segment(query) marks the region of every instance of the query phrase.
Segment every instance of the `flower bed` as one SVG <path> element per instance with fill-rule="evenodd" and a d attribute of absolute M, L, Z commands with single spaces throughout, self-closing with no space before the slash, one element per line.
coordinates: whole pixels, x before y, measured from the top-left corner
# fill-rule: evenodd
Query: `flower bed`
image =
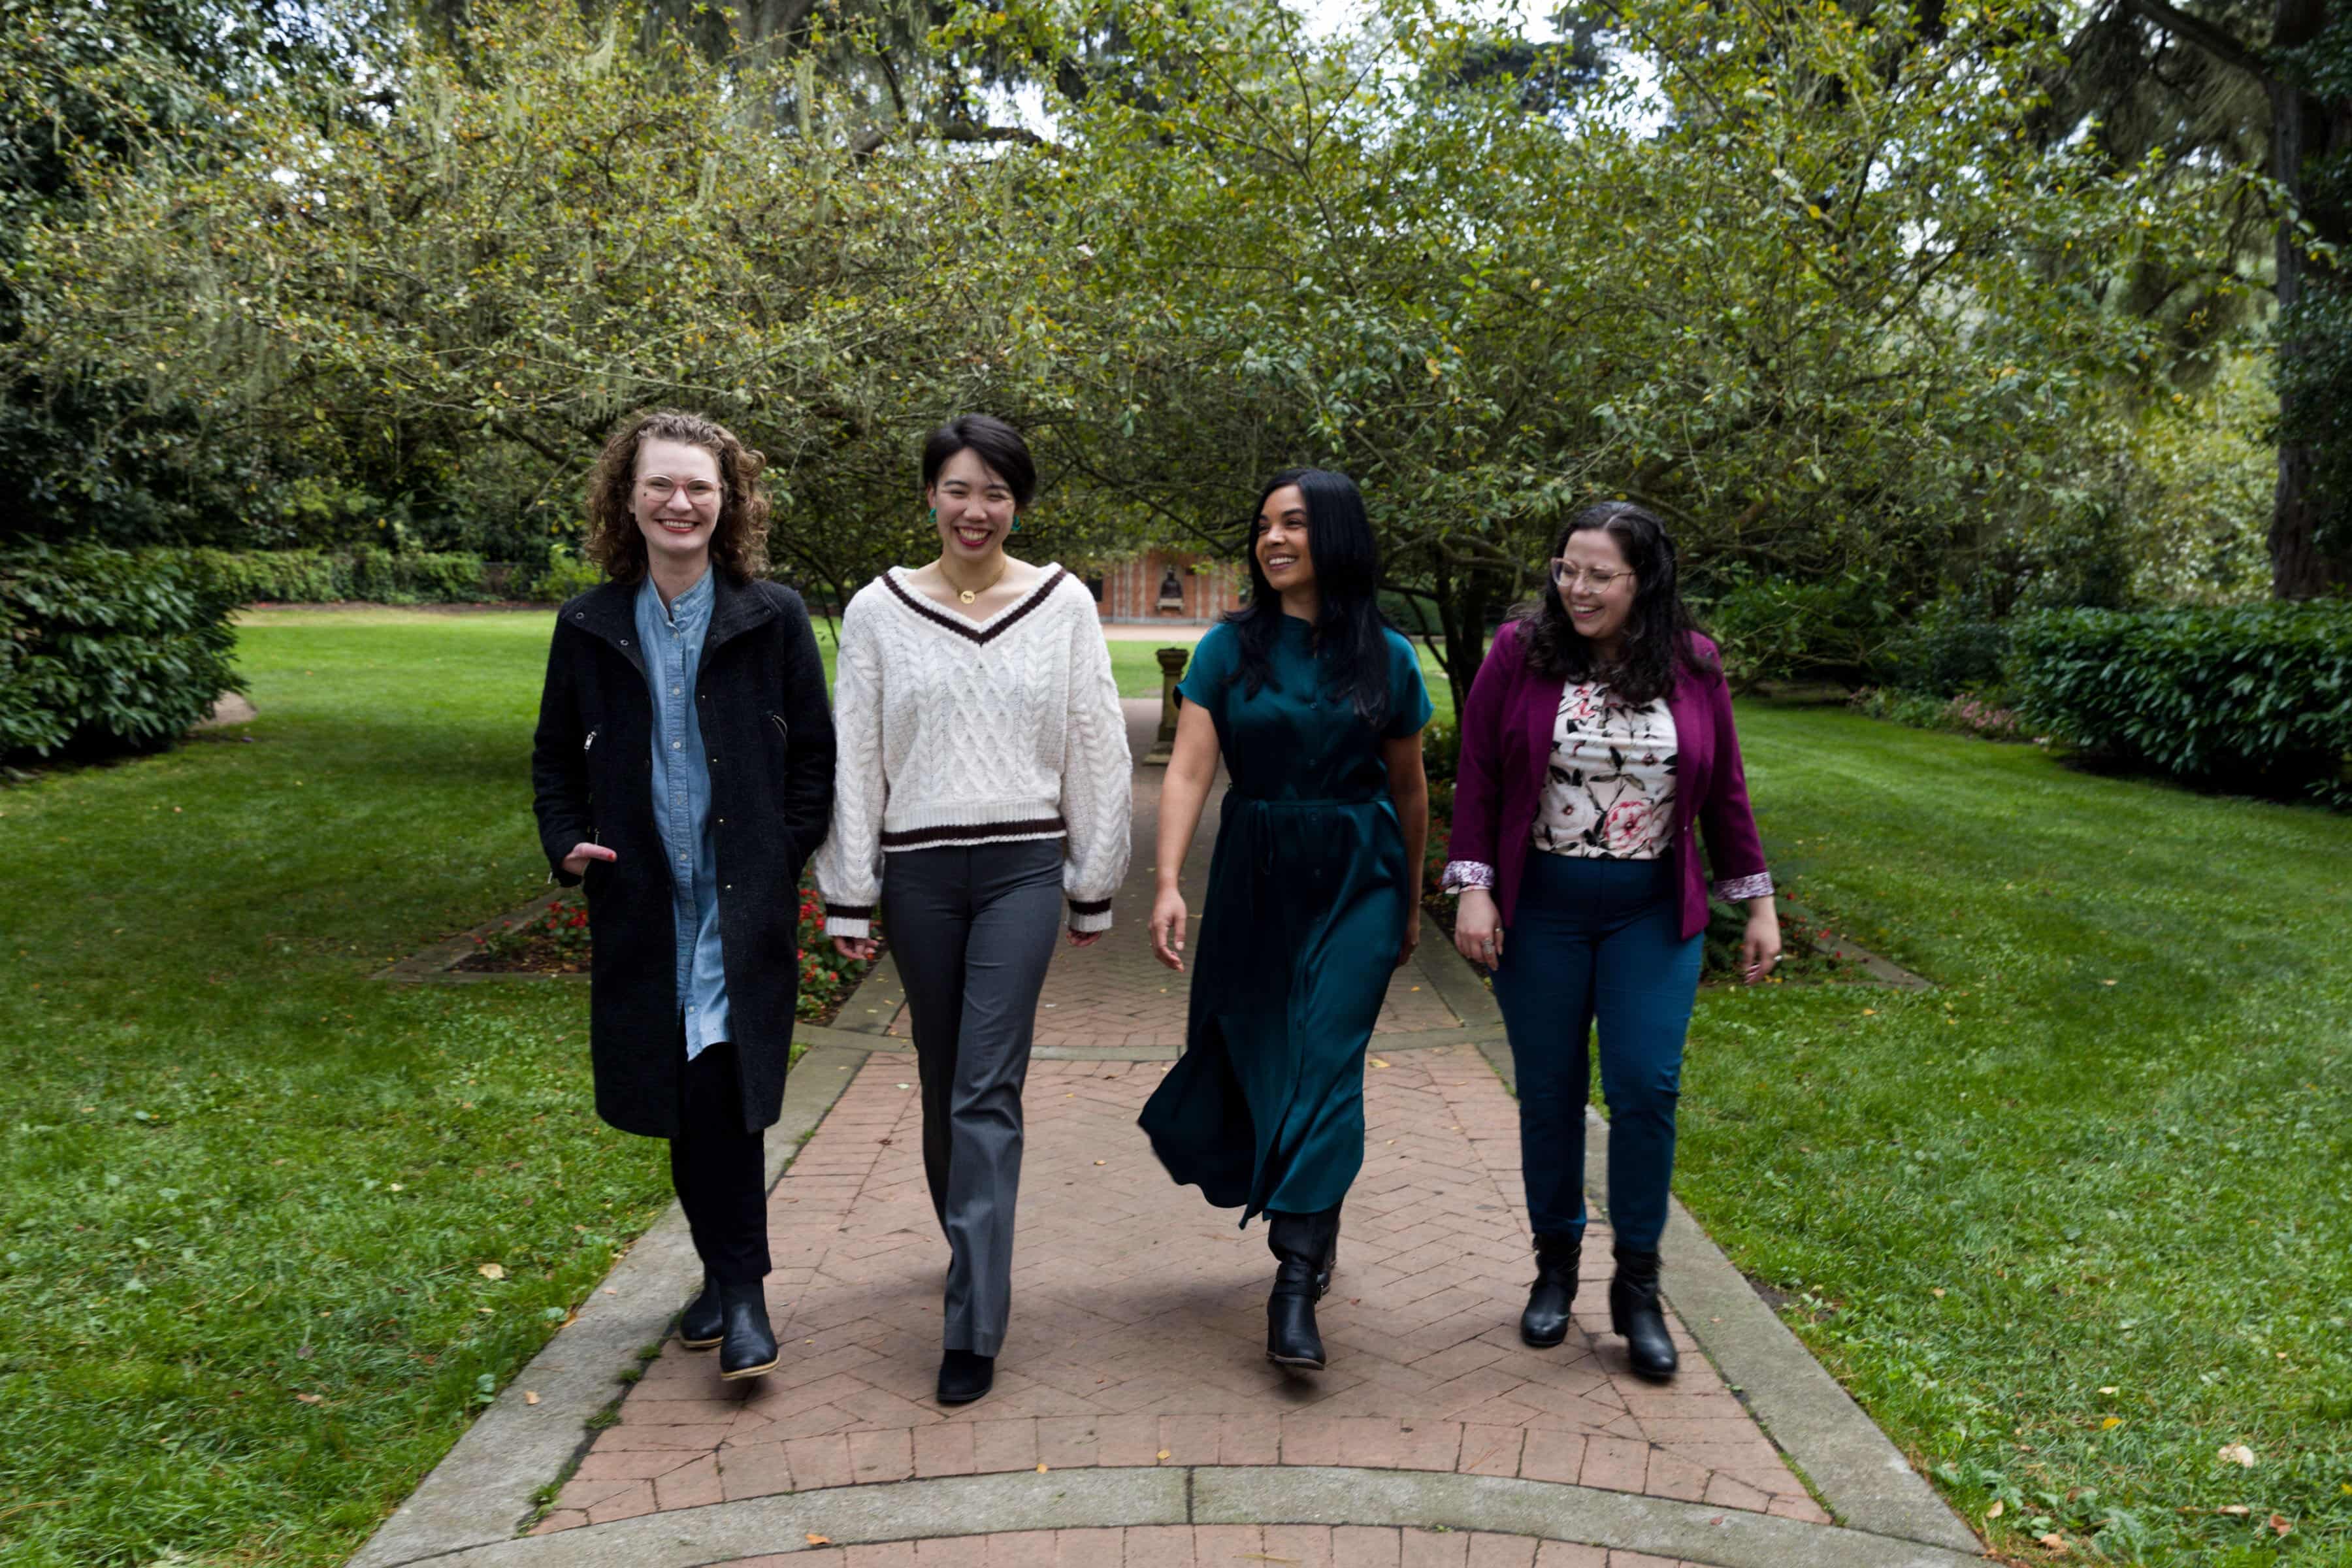
<path fill-rule="evenodd" d="M 556 975 L 583 974 L 589 971 L 591 950 L 585 896 L 577 889 L 568 891 L 531 920 L 509 922 L 505 930 L 477 938 L 480 949 L 455 966 L 461 972 Z M 802 881 L 797 950 L 800 969 L 797 1016 L 807 1023 L 829 1024 L 871 966 L 838 957 L 824 932 L 824 915 L 812 874 Z"/>

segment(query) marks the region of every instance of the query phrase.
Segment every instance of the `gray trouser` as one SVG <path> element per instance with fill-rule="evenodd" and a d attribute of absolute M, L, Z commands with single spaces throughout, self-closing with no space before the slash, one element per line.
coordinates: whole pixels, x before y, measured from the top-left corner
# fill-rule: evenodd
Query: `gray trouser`
<path fill-rule="evenodd" d="M 1009 1317 L 1011 1261 L 1024 1131 L 1022 1101 L 1038 999 L 1061 924 L 1062 839 L 891 852 L 887 858 L 883 893 L 883 918 L 908 999 L 920 1080 L 925 1170 L 934 1207 L 951 1250 L 944 1308 L 943 1348 L 994 1356 L 999 1352 Z"/>

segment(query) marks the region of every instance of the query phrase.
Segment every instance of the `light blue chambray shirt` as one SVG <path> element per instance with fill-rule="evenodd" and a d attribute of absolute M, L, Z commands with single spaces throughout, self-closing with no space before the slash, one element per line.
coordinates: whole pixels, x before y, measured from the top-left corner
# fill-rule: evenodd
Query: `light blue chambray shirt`
<path fill-rule="evenodd" d="M 689 1061 L 709 1045 L 730 1038 L 719 924 L 715 848 L 707 828 L 712 797 L 709 763 L 697 711 L 695 683 L 715 599 L 712 574 L 709 573 L 666 608 L 649 575 L 635 602 L 635 623 L 646 662 L 654 714 L 651 779 L 654 813 L 673 880 L 677 984 Z"/>

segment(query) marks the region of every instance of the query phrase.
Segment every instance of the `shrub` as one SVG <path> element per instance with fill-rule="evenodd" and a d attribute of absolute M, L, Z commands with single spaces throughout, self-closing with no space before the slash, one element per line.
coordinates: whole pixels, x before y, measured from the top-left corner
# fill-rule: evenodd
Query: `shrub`
<path fill-rule="evenodd" d="M 2342 804 L 2352 804 L 2346 766 L 2352 756 L 2352 602 L 2327 602 L 2142 613 L 2083 610 L 2026 617 L 2015 626 L 2012 663 L 2021 709 L 2035 727 L 2104 757 L 2158 771 L 2188 783 L 2270 793 L 2297 789 Z"/>
<path fill-rule="evenodd" d="M 324 603 L 352 600 L 393 604 L 478 602 L 491 595 L 488 572 L 480 557 L 469 552 L 393 552 L 365 545 L 345 554 L 307 550 L 246 552 L 204 549 L 188 552 L 158 549 L 150 553 L 188 562 L 207 584 L 238 602 Z"/>
<path fill-rule="evenodd" d="M 1866 689 L 1854 694 L 1850 704 L 1864 714 L 1916 728 L 1961 733 L 1996 741 L 2021 741 L 2029 738 L 2022 720 L 2015 710 L 1986 697 L 1963 692 L 1949 696 L 1888 689 Z"/>
<path fill-rule="evenodd" d="M 528 596 L 538 603 L 559 604 L 602 583 L 604 579 L 602 568 L 585 558 L 558 552 L 551 556 L 545 567 L 530 581 Z"/>
<path fill-rule="evenodd" d="M 1727 677 L 1741 687 L 1760 680 L 1835 680 L 1859 683 L 1874 666 L 1894 630 L 1895 614 L 1883 582 L 1866 574 L 1814 583 L 1784 578 L 1737 577 L 1701 604 L 1703 626 L 1722 647 Z"/>
<path fill-rule="evenodd" d="M 0 756 L 90 754 L 156 749 L 170 743 L 206 713 L 222 692 L 242 688 L 228 660 L 235 636 L 227 619 L 235 604 L 183 559 L 89 544 L 62 548 L 27 540 L 0 554 Z"/>
<path fill-rule="evenodd" d="M 2005 682 L 2005 666 L 2011 647 L 2011 628 L 2007 623 L 1974 617 L 1959 606 L 1947 603 L 1932 605 L 1888 638 L 1875 663 L 1875 672 L 1885 684 L 1905 692 L 1948 698 L 1966 691 L 1999 696 Z"/>

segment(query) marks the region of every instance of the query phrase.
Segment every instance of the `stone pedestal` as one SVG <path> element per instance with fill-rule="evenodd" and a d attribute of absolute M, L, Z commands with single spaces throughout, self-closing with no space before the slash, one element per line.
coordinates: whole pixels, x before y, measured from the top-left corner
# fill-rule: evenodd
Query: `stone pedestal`
<path fill-rule="evenodd" d="M 1177 687 L 1189 662 L 1192 649 L 1183 646 L 1155 649 L 1155 656 L 1162 670 L 1161 721 L 1150 751 L 1142 761 L 1147 765 L 1164 765 L 1171 760 L 1177 727 L 1180 704 Z"/>

